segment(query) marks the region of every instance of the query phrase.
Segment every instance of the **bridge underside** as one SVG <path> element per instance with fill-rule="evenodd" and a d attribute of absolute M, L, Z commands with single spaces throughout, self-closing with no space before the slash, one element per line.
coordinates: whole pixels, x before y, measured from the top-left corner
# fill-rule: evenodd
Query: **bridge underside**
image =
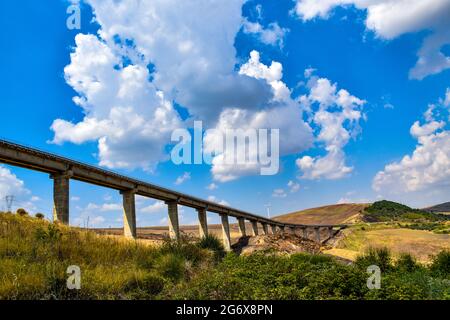
<path fill-rule="evenodd" d="M 307 230 L 312 229 L 315 234 L 315 241 L 321 242 L 320 230 L 324 228 L 328 229 L 330 238 L 334 235 L 336 229 L 342 229 L 347 225 L 303 225 L 284 223 L 253 214 L 237 209 L 225 206 L 131 178 L 93 166 L 85 164 L 52 154 L 23 146 L 0 140 L 0 162 L 11 165 L 42 172 L 49 174 L 54 183 L 53 192 L 54 203 L 53 208 L 53 220 L 68 225 L 69 219 L 70 179 L 76 180 L 117 190 L 123 195 L 123 209 L 124 235 L 131 238 L 136 238 L 136 218 L 135 195 L 142 196 L 164 201 L 168 208 L 169 234 L 172 239 L 179 239 L 180 233 L 178 214 L 178 205 L 191 207 L 197 210 L 199 221 L 199 236 L 206 236 L 208 232 L 206 215 L 207 211 L 219 214 L 221 218 L 224 247 L 229 251 L 231 247 L 229 221 L 230 216 L 237 218 L 240 232 L 243 237 L 247 235 L 245 220 L 251 221 L 251 235 L 258 235 L 258 224 L 262 225 L 263 234 L 269 234 L 269 226 L 271 233 L 285 232 L 286 227 L 294 232 L 298 230 L 303 230 L 302 236 L 306 238 L 308 234 Z"/>

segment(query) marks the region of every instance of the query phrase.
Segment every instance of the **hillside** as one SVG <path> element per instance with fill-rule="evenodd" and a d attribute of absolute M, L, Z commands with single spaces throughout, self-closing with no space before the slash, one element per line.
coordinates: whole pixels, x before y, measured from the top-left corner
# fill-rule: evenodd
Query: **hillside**
<path fill-rule="evenodd" d="M 363 210 L 369 206 L 369 204 L 358 204 L 352 203 L 350 204 L 338 204 L 325 206 L 298 211 L 275 217 L 273 219 L 282 222 L 301 224 L 334 224 L 351 223 L 360 220 Z"/>
<path fill-rule="evenodd" d="M 422 209 L 425 211 L 437 213 L 450 213 L 450 202 L 446 202 L 444 203 L 429 207 Z"/>

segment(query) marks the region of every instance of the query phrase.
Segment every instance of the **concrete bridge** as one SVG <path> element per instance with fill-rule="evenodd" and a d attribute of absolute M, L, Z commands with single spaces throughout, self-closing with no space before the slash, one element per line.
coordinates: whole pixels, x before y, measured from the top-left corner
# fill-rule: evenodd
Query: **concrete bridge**
<path fill-rule="evenodd" d="M 178 205 L 194 208 L 198 212 L 199 228 L 199 235 L 203 236 L 208 234 L 207 212 L 212 212 L 220 215 L 223 235 L 223 243 L 226 249 L 230 251 L 231 245 L 229 217 L 235 217 L 238 221 L 239 229 L 242 236 L 253 235 L 258 235 L 258 224 L 262 225 L 263 234 L 282 232 L 302 230 L 302 236 L 308 238 L 308 229 L 313 229 L 315 234 L 314 241 L 321 242 L 321 229 L 328 229 L 328 238 L 332 238 L 337 229 L 343 229 L 347 225 L 305 225 L 284 223 L 270 219 L 237 209 L 215 203 L 125 176 L 90 165 L 79 162 L 53 154 L 3 140 L 0 140 L 0 163 L 21 167 L 49 174 L 53 182 L 53 220 L 66 224 L 69 224 L 69 183 L 70 179 L 81 181 L 92 184 L 118 190 L 123 197 L 123 205 L 124 233 L 126 237 L 136 238 L 136 218 L 135 195 L 147 197 L 164 201 L 168 207 L 169 234 L 171 238 L 177 240 L 180 236 L 180 232 L 178 216 Z M 247 219 L 251 224 L 251 231 L 247 233 L 245 222 Z"/>

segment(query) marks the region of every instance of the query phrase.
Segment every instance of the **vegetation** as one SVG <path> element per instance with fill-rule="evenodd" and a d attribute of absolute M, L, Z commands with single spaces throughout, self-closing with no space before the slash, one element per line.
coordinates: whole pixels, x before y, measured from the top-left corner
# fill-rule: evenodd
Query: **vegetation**
<path fill-rule="evenodd" d="M 178 242 L 166 241 L 160 246 L 154 247 L 135 241 L 127 241 L 117 237 L 99 236 L 93 233 L 50 223 L 44 220 L 26 216 L 0 213 L 0 299 L 450 299 L 450 252 L 445 251 L 434 257 L 430 266 L 420 265 L 410 256 L 405 255 L 396 261 L 386 249 L 371 249 L 352 265 L 347 265 L 328 256 L 301 254 L 289 256 L 279 256 L 272 252 L 259 253 L 246 257 L 224 252 L 219 240 L 211 236 L 198 241 L 187 239 Z M 382 269 L 381 290 L 369 290 L 366 285 L 367 277 L 367 265 L 376 264 Z M 69 290 L 66 285 L 68 276 L 67 267 L 77 265 L 81 270 L 81 290 Z"/>
<path fill-rule="evenodd" d="M 428 212 L 418 209 L 414 209 L 402 204 L 397 203 L 391 201 L 384 200 L 375 202 L 366 208 L 364 212 L 364 220 L 370 222 L 395 221 L 444 221 L 449 219 L 449 217 L 445 215 Z"/>

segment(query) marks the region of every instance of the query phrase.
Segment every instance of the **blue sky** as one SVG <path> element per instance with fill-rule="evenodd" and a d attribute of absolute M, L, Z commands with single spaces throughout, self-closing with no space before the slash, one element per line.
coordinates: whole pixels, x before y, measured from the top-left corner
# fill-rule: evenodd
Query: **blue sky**
<path fill-rule="evenodd" d="M 58 1 L 46 6 L 34 1 L 1 1 L 0 20 L 2 75 L 0 79 L 2 115 L 0 137 L 104 167 L 160 185 L 264 215 L 269 202 L 274 215 L 310 207 L 341 202 L 366 202 L 386 198 L 420 207 L 450 200 L 450 138 L 448 129 L 450 97 L 450 37 L 448 25 L 450 10 L 449 1 L 431 0 L 429 9 L 419 11 L 420 0 L 410 0 L 406 7 L 386 1 L 242 1 L 160 1 L 144 4 L 133 1 L 90 1 L 76 4 L 81 6 L 81 30 L 69 30 L 66 26 L 68 1 Z M 277 128 L 274 117 L 282 119 L 280 171 L 272 176 L 209 165 L 174 165 L 170 160 L 170 134 L 176 127 L 190 128 L 194 119 L 203 121 L 206 128 L 219 128 L 232 120 L 235 127 L 254 123 L 259 111 L 263 127 Z M 76 182 L 71 182 L 71 224 L 103 226 L 122 226 L 119 192 Z M 51 215 L 51 181 L 47 175 L 7 166 L 0 166 L 0 197 L 16 194 L 16 205 Z M 152 200 L 138 199 L 138 225 L 165 224 L 165 206 Z M 195 213 L 183 207 L 181 223 L 195 223 Z M 239 119 L 228 118 L 230 110 L 239 111 Z M 288 90 L 278 92 L 277 84 Z"/>

